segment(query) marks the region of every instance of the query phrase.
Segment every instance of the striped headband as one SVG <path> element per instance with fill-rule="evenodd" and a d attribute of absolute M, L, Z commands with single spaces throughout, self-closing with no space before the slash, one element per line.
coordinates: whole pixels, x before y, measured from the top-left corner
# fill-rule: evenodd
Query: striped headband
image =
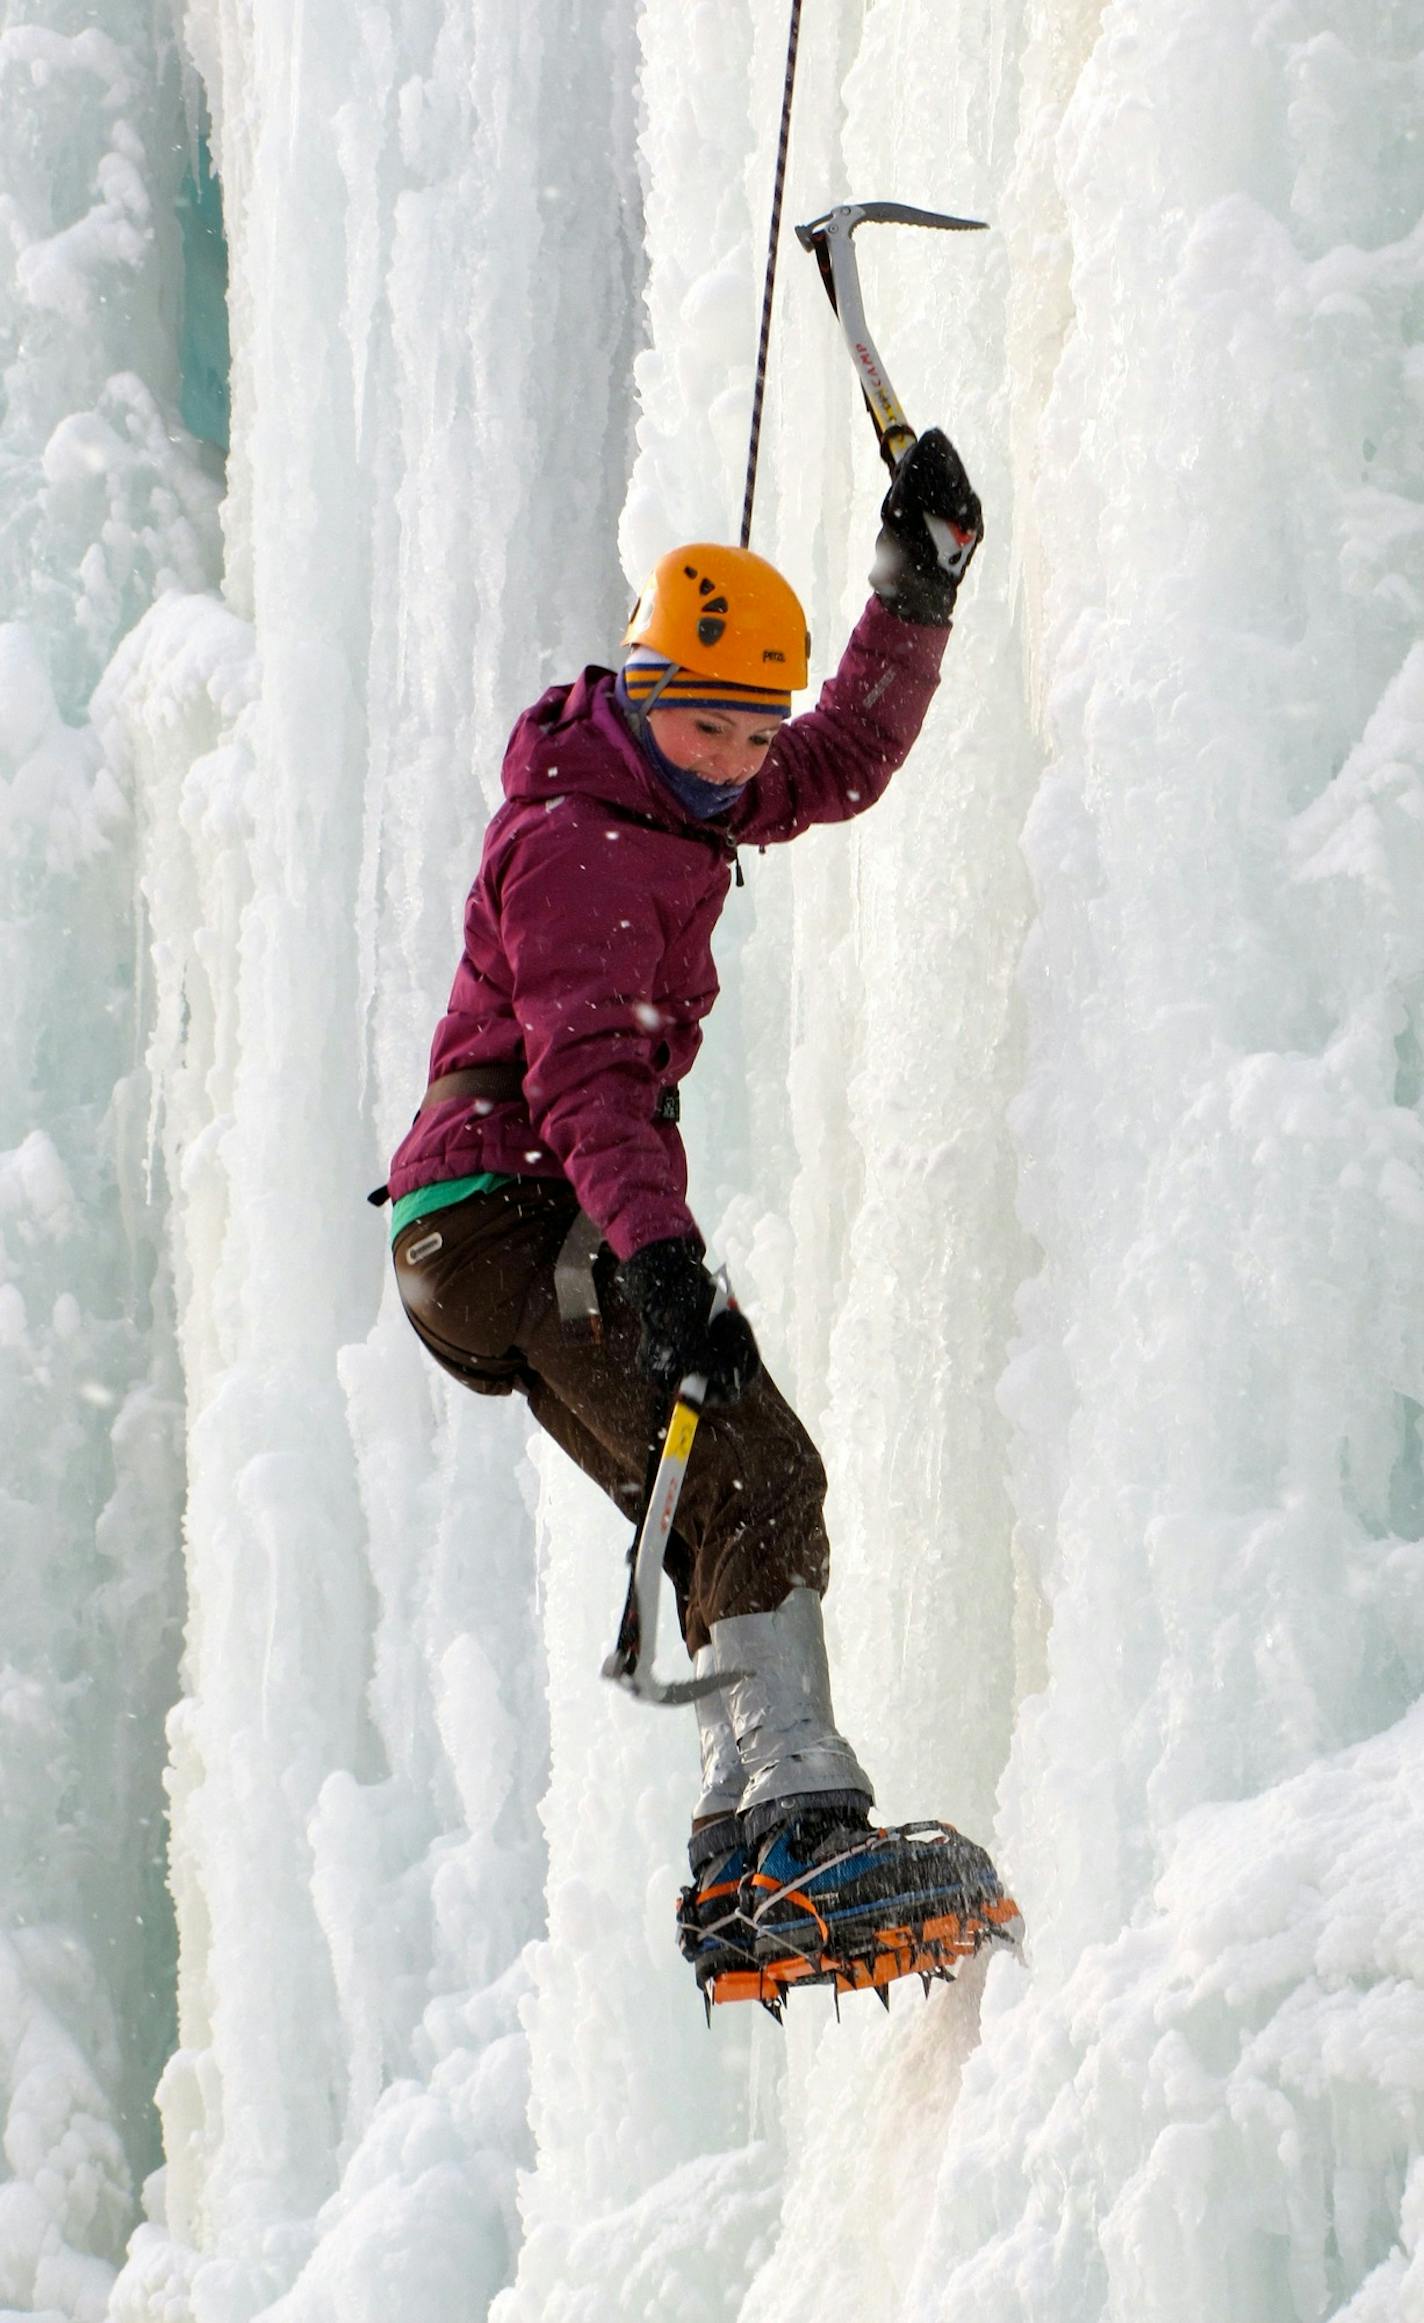
<path fill-rule="evenodd" d="M 787 719 L 791 712 L 791 692 L 755 686 L 748 686 L 699 674 L 674 664 L 648 647 L 634 646 L 627 651 L 621 671 L 621 685 L 634 708 L 663 707 L 748 712 L 763 718 Z"/>

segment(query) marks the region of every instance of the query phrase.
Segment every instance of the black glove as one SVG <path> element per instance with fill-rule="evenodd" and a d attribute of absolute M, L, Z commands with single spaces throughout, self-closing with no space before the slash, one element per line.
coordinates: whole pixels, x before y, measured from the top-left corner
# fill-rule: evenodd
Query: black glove
<path fill-rule="evenodd" d="M 983 535 L 982 509 L 956 450 L 941 430 L 933 427 L 921 435 L 899 462 L 882 506 L 882 524 L 870 577 L 872 587 L 890 611 L 908 622 L 943 626 L 950 621 L 958 586 Z"/>
<path fill-rule="evenodd" d="M 663 1389 L 672 1389 L 690 1372 L 706 1375 L 708 1406 L 734 1404 L 757 1375 L 761 1364 L 752 1331 L 739 1309 L 728 1308 L 709 1321 L 716 1286 L 701 1260 L 701 1244 L 693 1237 L 665 1239 L 645 1246 L 619 1267 L 616 1279 L 621 1290 L 640 1316 L 642 1328 L 637 1361 L 644 1376 Z"/>

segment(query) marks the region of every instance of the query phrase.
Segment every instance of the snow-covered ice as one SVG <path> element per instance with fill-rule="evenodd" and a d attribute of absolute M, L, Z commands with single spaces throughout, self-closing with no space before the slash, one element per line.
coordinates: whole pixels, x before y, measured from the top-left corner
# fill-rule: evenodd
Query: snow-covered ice
<path fill-rule="evenodd" d="M 1027 1914 L 1029 1947 L 929 1996 L 703 2019 L 670 1932 L 696 1757 L 688 1722 L 617 1698 L 598 1678 L 622 1591 L 623 1526 L 508 1405 L 460 1395 L 420 1358 L 386 1279 L 383 1221 L 363 1201 L 416 1102 L 509 722 L 543 684 L 612 653 L 640 572 L 669 538 L 736 531 L 787 13 L 746 0 L 490 1 L 14 0 L 0 26 L 0 1063 L 0 2313 L 63 2323 L 753 2323 L 951 2323 L 1413 2323 L 1424 2314 L 1424 741 L 1420 25 L 1404 2 L 828 0 L 805 10 L 786 219 L 878 195 L 989 218 L 980 237 L 861 232 L 868 313 L 911 417 L 955 434 L 989 518 L 925 738 L 873 816 L 750 862 L 718 939 L 725 991 L 684 1107 L 697 1210 L 829 1463 L 837 1704 L 892 1816 L 946 1813 L 992 1846 Z M 818 277 L 785 235 L 753 540 L 804 588 L 820 677 L 861 602 L 883 474 Z M 178 423 L 179 201 L 202 85 L 230 235 L 234 438 L 226 469 Z"/>

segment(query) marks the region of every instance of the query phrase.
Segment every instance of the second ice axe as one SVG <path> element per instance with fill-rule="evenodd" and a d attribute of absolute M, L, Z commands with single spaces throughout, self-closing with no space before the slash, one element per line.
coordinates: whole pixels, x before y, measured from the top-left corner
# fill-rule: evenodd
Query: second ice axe
<path fill-rule="evenodd" d="M 853 241 L 857 228 L 865 222 L 890 222 L 951 231 L 983 230 L 988 222 L 941 214 L 890 201 L 843 203 L 795 230 L 801 245 L 816 256 L 826 290 L 843 330 L 878 437 L 881 453 L 891 471 L 917 437 L 892 386 L 867 324 Z"/>
<path fill-rule="evenodd" d="M 706 1696 L 746 1674 L 738 1669 L 707 1676 L 668 1680 L 658 1676 L 654 1667 L 664 1559 L 707 1392 L 706 1377 L 690 1373 L 680 1381 L 665 1428 L 655 1472 L 649 1484 L 629 1554 L 630 1576 L 616 1644 L 602 1666 L 602 1675 L 639 1699 L 663 1705 L 680 1705 Z M 708 1322 L 733 1304 L 724 1272 L 719 1272 Z"/>

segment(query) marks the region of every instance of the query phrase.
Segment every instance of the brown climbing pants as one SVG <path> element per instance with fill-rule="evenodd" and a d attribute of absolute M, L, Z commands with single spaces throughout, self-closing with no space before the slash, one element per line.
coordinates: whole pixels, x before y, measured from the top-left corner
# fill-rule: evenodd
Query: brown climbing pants
<path fill-rule="evenodd" d="M 392 1246 L 396 1277 L 405 1311 L 423 1345 L 448 1372 L 479 1394 L 523 1392 L 537 1421 L 630 1518 L 638 1512 L 668 1401 L 637 1372 L 638 1318 L 617 1289 L 612 1253 L 601 1247 L 593 1270 L 603 1318 L 602 1342 L 567 1337 L 555 1302 L 554 1263 L 578 1207 L 563 1181 L 524 1179 L 409 1221 Z M 691 1654 L 706 1643 L 709 1624 L 736 1615 L 773 1611 L 798 1583 L 825 1592 L 830 1558 L 822 1511 L 827 1481 L 820 1457 L 799 1420 L 763 1370 L 737 1405 L 702 1415 L 665 1565 L 676 1589 L 685 1640 Z"/>

